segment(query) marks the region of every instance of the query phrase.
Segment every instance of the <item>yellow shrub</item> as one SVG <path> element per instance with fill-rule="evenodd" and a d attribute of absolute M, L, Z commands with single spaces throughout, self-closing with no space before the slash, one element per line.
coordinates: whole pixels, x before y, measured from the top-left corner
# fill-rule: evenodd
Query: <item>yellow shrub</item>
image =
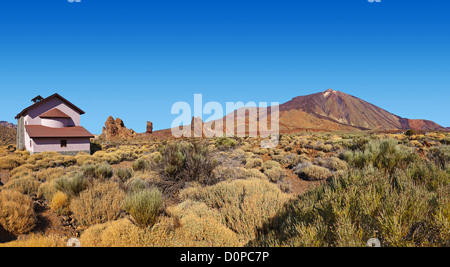
<path fill-rule="evenodd" d="M 159 246 L 152 241 L 152 236 L 151 232 L 148 228 L 142 229 L 136 226 L 128 219 L 121 219 L 119 220 L 95 225 L 84 231 L 80 238 L 81 247 L 136 247 Z"/>
<path fill-rule="evenodd" d="M 50 180 L 52 181 L 47 181 L 41 184 L 40 185 L 38 189 L 37 197 L 43 197 L 49 201 L 51 201 L 52 200 L 54 195 L 56 194 L 57 190 L 55 187 L 55 181 L 57 180 Z"/>
<path fill-rule="evenodd" d="M 221 215 L 221 222 L 239 235 L 240 241 L 248 241 L 256 237 L 258 229 L 263 229 L 271 218 L 276 215 L 284 204 L 289 198 L 287 194 L 282 193 L 278 187 L 266 180 L 251 178 L 252 179 L 229 181 L 222 182 L 212 186 L 200 188 L 189 188 L 180 192 L 180 197 L 185 200 L 190 200 L 205 203 L 208 207 L 218 209 Z"/>
<path fill-rule="evenodd" d="M 36 223 L 36 215 L 33 209 L 33 202 L 31 198 L 16 191 L 12 190 L 2 190 L 0 193 L 0 223 L 4 229 L 14 234 L 23 234 L 28 232 L 33 229 Z"/>
<path fill-rule="evenodd" d="M 70 203 L 69 198 L 67 195 L 60 191 L 58 191 L 53 197 L 51 202 L 50 204 L 50 208 L 54 211 L 60 213 L 65 213 L 69 210 L 68 209 Z"/>
<path fill-rule="evenodd" d="M 61 177 L 65 172 L 65 169 L 63 168 L 47 168 L 49 169 L 45 169 L 38 171 L 40 172 L 35 173 L 36 178 L 41 181 L 51 181 Z"/>
<path fill-rule="evenodd" d="M 103 223 L 110 220 L 114 220 L 119 217 L 121 210 L 121 204 L 125 196 L 125 194 L 118 184 L 113 182 L 107 181 L 109 182 L 95 182 L 93 186 L 82 192 L 79 197 L 72 200 L 70 205 L 70 209 L 80 224 L 89 226 L 94 224 Z"/>
<path fill-rule="evenodd" d="M 179 220 L 180 227 L 176 228 L 174 234 L 174 242 L 180 246 L 187 247 L 235 247 L 243 245 L 239 240 L 239 236 L 234 232 L 221 223 L 221 214 L 216 210 L 208 208 L 205 203 L 195 202 L 188 200 L 179 205 L 168 210 L 169 214 Z"/>
<path fill-rule="evenodd" d="M 23 194 L 30 195 L 37 195 L 38 191 L 38 189 L 41 183 L 37 180 L 33 178 L 30 176 L 24 176 L 26 177 L 12 179 L 7 183 L 4 186 L 5 189 L 10 189 L 18 191 Z"/>
<path fill-rule="evenodd" d="M 47 235 L 45 236 L 41 234 L 31 234 L 31 235 L 20 237 L 18 240 L 7 243 L 1 244 L 0 243 L 0 247 L 65 247 L 67 242 L 67 238 L 63 236 L 57 235 Z"/>
<path fill-rule="evenodd" d="M 23 164 L 25 163 L 25 161 L 18 157 L 12 156 L 3 156 L 5 157 L 0 157 L 0 169 L 7 169 L 11 170 L 18 167 Z"/>
<path fill-rule="evenodd" d="M 10 173 L 11 177 L 17 176 L 16 177 L 24 176 L 24 175 L 33 173 L 34 167 L 34 165 L 30 164 L 25 164 L 13 169 Z"/>

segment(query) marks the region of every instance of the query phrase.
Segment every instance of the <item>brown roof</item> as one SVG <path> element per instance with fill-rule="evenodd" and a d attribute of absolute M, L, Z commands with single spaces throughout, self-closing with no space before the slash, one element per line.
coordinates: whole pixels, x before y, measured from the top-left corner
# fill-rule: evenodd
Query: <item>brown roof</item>
<path fill-rule="evenodd" d="M 26 125 L 25 127 L 27 132 L 31 138 L 93 138 L 94 136 L 88 131 L 83 127 L 79 126 L 59 128 L 54 128 L 38 125 Z"/>
<path fill-rule="evenodd" d="M 55 93 L 55 94 L 44 99 L 26 108 L 15 117 L 15 119 L 17 119 L 24 115 L 31 109 L 56 97 L 63 101 L 64 102 L 78 112 L 80 115 L 85 114 L 85 112 L 70 102 L 66 99 L 59 95 L 60 94 Z"/>
<path fill-rule="evenodd" d="M 56 108 L 53 109 L 39 116 L 41 118 L 68 118 L 70 119 L 71 117 L 60 110 Z"/>

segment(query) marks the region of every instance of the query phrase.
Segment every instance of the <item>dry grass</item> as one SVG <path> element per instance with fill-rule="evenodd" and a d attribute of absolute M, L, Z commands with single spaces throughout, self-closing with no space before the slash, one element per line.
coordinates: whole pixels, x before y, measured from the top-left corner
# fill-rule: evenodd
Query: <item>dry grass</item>
<path fill-rule="evenodd" d="M 2 244 L 0 244 L 0 247 L 40 247 L 44 248 L 45 247 L 66 247 L 67 238 L 63 236 L 57 235 L 30 234 L 30 235 L 20 237 L 18 240 Z"/>
<path fill-rule="evenodd" d="M 267 181 L 253 178 L 253 179 L 229 181 L 222 182 L 213 186 L 202 188 L 189 188 L 181 192 L 182 199 L 196 201 L 204 203 L 210 208 L 218 210 L 221 216 L 221 222 L 238 234 L 241 241 L 247 241 L 256 237 L 259 230 L 264 229 L 266 222 L 280 210 L 284 203 L 288 200 L 288 196 L 281 192 L 277 186 Z"/>
<path fill-rule="evenodd" d="M 2 190 L 0 193 L 0 223 L 4 229 L 14 234 L 23 234 L 28 232 L 32 230 L 35 226 L 37 221 L 35 212 L 34 212 L 32 199 L 25 195 L 13 190 Z"/>
<path fill-rule="evenodd" d="M 72 211 L 74 216 L 81 225 L 90 226 L 95 224 L 104 223 L 119 218 L 121 210 L 121 205 L 124 198 L 125 194 L 117 183 L 106 181 L 108 182 L 95 182 L 93 186 L 84 191 L 76 198 L 72 199 L 70 206 L 70 210 Z"/>

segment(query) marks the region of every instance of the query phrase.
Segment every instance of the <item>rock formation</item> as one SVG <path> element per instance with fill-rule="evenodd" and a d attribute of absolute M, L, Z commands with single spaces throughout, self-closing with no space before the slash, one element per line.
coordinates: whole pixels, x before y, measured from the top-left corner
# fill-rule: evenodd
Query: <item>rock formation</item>
<path fill-rule="evenodd" d="M 147 121 L 146 132 L 148 134 L 152 134 L 153 132 L 153 123 L 149 121 Z"/>
<path fill-rule="evenodd" d="M 124 122 L 120 118 L 114 119 L 111 115 L 107 120 L 103 129 L 103 131 L 102 135 L 108 140 L 121 139 L 125 139 L 132 138 L 136 136 L 136 132 L 131 129 L 126 128 Z"/>
<path fill-rule="evenodd" d="M 204 124 L 201 118 L 199 117 L 192 117 L 191 124 L 191 136 L 194 137 L 205 137 L 205 135 L 203 131 Z"/>

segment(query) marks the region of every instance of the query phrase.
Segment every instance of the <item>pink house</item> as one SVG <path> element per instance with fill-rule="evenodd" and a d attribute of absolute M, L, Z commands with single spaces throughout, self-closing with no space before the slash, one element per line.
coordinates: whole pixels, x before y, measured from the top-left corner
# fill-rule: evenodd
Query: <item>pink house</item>
<path fill-rule="evenodd" d="M 25 149 L 31 152 L 31 154 L 42 152 L 58 152 L 65 155 L 73 155 L 82 152 L 90 153 L 90 138 L 95 137 L 80 125 L 80 116 L 86 113 L 57 93 L 45 99 L 40 96 L 33 99 L 34 104 L 26 108 L 15 117 L 18 121 L 17 140 L 17 149 Z"/>

